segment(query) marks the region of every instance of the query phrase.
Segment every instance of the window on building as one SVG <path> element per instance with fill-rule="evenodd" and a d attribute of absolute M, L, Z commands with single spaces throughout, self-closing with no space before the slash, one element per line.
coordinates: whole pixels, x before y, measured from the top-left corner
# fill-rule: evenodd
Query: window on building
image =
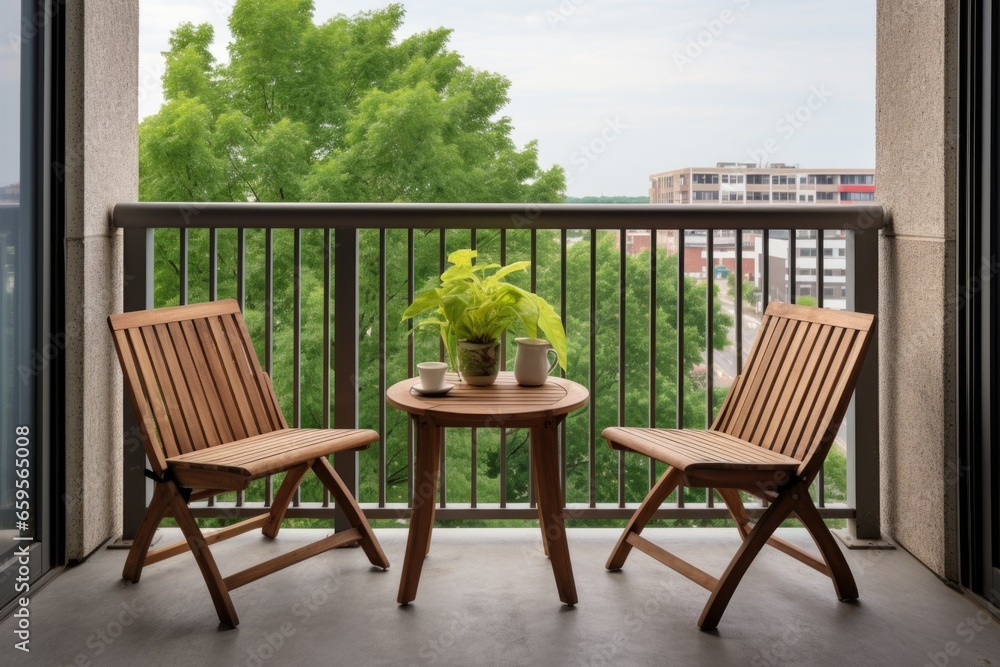
<path fill-rule="evenodd" d="M 699 184 L 716 184 L 719 182 L 718 178 L 718 174 L 704 174 L 696 173 L 692 175 L 692 183 Z"/>
<path fill-rule="evenodd" d="M 801 257 L 814 257 L 817 255 L 817 251 L 815 247 L 799 247 L 798 250 L 798 255 Z"/>
<path fill-rule="evenodd" d="M 719 200 L 719 191 L 694 191 L 693 196 L 694 200 L 704 201 L 707 200 Z"/>
<path fill-rule="evenodd" d="M 769 176 L 766 174 L 751 174 L 747 176 L 747 184 L 756 185 L 765 185 L 769 183 Z"/>
<path fill-rule="evenodd" d="M 808 176 L 808 183 L 810 184 L 831 185 L 835 184 L 835 177 L 832 175 L 812 175 Z"/>
<path fill-rule="evenodd" d="M 817 201 L 830 200 L 834 200 L 837 193 L 829 192 L 817 192 L 816 197 Z"/>
<path fill-rule="evenodd" d="M 840 192 L 840 201 L 874 201 L 874 192 Z"/>
<path fill-rule="evenodd" d="M 841 184 L 870 185 L 874 184 L 874 176 L 871 174 L 856 174 L 852 175 L 841 175 L 840 180 Z"/>

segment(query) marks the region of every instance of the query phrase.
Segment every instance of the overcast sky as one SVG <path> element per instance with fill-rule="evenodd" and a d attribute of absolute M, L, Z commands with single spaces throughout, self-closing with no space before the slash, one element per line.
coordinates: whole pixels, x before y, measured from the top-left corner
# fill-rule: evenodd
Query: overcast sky
<path fill-rule="evenodd" d="M 783 162 L 822 168 L 874 167 L 874 85 L 875 31 L 874 0 L 524 0 L 486 1 L 404 0 L 407 16 L 400 37 L 439 26 L 454 29 L 450 45 L 472 67 L 502 73 L 512 81 L 506 114 L 512 118 L 517 145 L 538 139 L 542 167 L 560 164 L 567 170 L 569 195 L 646 195 L 649 174 L 681 167 L 713 165 L 718 161 Z M 229 0 L 140 0 L 140 118 L 156 112 L 162 102 L 160 79 L 169 32 L 182 21 L 213 23 L 216 29 L 215 56 L 227 61 Z M 382 7 L 387 3 L 357 0 L 316 0 L 315 21 Z"/>

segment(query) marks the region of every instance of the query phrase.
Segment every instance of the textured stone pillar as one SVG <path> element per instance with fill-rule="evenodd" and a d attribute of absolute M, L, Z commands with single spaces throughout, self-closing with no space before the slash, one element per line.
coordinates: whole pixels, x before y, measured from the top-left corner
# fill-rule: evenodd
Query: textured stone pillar
<path fill-rule="evenodd" d="M 66 198 L 66 449 L 65 500 L 67 560 L 79 560 L 121 531 L 122 393 L 121 377 L 106 322 L 108 314 L 122 310 L 122 235 L 111 227 L 110 214 L 115 202 L 136 200 L 138 189 L 137 90 L 138 32 L 138 0 L 89 0 L 65 3 L 66 30 L 66 153 L 63 165 L 55 165 L 55 177 L 64 179 Z"/>
<path fill-rule="evenodd" d="M 939 575 L 954 581 L 959 578 L 957 512 L 957 449 L 955 392 L 956 355 L 955 350 L 956 223 L 957 65 L 958 3 L 945 0 L 879 0 L 877 9 L 876 160 L 877 199 L 892 216 L 891 233 L 881 243 L 880 313 L 882 485 L 881 510 L 884 531 Z"/>

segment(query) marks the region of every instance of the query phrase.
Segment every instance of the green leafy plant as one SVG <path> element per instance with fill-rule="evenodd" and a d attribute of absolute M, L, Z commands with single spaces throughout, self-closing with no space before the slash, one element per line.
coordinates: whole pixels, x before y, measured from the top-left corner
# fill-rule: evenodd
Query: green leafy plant
<path fill-rule="evenodd" d="M 524 261 L 502 266 L 498 264 L 474 265 L 473 261 L 477 255 L 476 250 L 462 249 L 449 254 L 448 262 L 452 265 L 441 274 L 439 284 L 432 283 L 416 294 L 413 301 L 401 316 L 403 320 L 424 316 L 415 324 L 414 329 L 437 328 L 447 349 L 452 368 L 457 368 L 457 342 L 462 339 L 474 343 L 489 343 L 499 340 L 504 331 L 513 326 L 519 326 L 530 337 L 537 337 L 540 330 L 558 353 L 562 368 L 566 368 L 566 336 L 561 319 L 549 303 L 537 295 L 505 281 L 506 275 L 529 268 L 530 262 Z"/>

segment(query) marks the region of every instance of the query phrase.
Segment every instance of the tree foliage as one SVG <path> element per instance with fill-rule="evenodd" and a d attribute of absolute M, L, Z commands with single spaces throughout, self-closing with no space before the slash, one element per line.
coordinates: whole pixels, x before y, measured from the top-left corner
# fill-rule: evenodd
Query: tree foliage
<path fill-rule="evenodd" d="M 215 36 L 210 25 L 181 24 L 171 35 L 163 79 L 165 104 L 140 125 L 140 198 L 145 201 L 174 201 L 561 202 L 565 181 L 562 167 L 539 168 L 535 142 L 518 150 L 511 138 L 512 121 L 501 113 L 508 102 L 509 81 L 501 75 L 471 68 L 448 45 L 450 31 L 442 28 L 396 39 L 405 14 L 401 4 L 348 17 L 342 15 L 316 25 L 311 0 L 238 0 L 228 23 L 233 37 L 228 64 L 217 64 L 209 50 Z"/>

